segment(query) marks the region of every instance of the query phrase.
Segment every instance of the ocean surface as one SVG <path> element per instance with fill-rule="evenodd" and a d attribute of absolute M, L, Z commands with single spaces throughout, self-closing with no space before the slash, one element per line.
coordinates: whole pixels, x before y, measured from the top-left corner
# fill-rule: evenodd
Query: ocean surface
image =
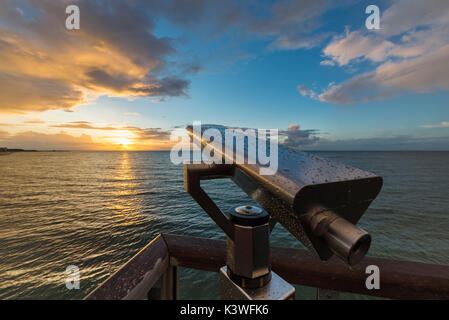
<path fill-rule="evenodd" d="M 184 190 L 182 167 L 171 164 L 168 152 L 41 152 L 37 153 L 17 153 L 0 157 L 0 299 L 81 299 L 108 277 L 160 232 L 224 239 L 224 235 Z M 373 240 L 369 255 L 449 265 L 449 152 L 314 152 L 316 155 L 376 173 L 384 178 L 384 186 L 380 194 L 358 224 L 371 233 Z M 216 299 L 220 296 L 218 274 L 182 269 L 180 279 L 180 298 L 201 299 Z M 230 181 L 217 180 L 205 183 L 205 188 L 222 209 L 254 202 Z M 298 241 L 278 224 L 272 233 L 271 242 L 279 246 L 301 247 Z M 70 265 L 78 265 L 81 275 L 80 290 L 68 290 L 65 285 L 66 269 Z M 311 288 L 297 287 L 297 298 L 313 299 L 316 291 Z M 342 298 L 367 298 L 362 296 L 346 294 Z"/>

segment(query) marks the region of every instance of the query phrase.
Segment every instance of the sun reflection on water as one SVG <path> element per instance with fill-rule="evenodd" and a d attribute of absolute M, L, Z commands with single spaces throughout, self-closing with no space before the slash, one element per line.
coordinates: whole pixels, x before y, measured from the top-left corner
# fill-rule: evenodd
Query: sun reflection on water
<path fill-rule="evenodd" d="M 139 189 L 142 188 L 139 178 L 135 173 L 135 159 L 131 156 L 129 152 L 121 152 L 120 162 L 115 171 L 115 175 L 112 180 L 113 180 L 115 185 L 114 202 L 109 205 L 108 209 L 110 209 L 112 214 L 109 219 L 123 226 L 128 226 L 141 223 L 144 220 L 149 218 L 140 214 L 143 210 L 141 203 L 133 197 L 137 194 Z"/>

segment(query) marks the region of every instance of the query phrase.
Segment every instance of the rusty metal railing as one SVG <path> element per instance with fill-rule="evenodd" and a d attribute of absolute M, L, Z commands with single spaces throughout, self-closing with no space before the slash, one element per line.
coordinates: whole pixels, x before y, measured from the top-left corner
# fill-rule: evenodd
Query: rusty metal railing
<path fill-rule="evenodd" d="M 150 299 L 164 299 L 166 300 L 177 299 L 177 268 L 170 265 L 170 256 L 166 242 L 160 234 L 115 273 L 85 298 L 88 300 L 140 300 L 146 297 Z"/>
<path fill-rule="evenodd" d="M 371 257 L 365 257 L 363 261 L 354 267 L 348 266 L 336 258 L 325 262 L 319 260 L 305 250 L 281 247 L 271 247 L 271 263 L 273 270 L 290 283 L 319 288 L 386 298 L 399 299 L 449 299 L 449 266 Z M 225 264 L 226 250 L 225 241 L 168 234 L 158 236 L 114 274 L 85 298 L 89 300 L 124 299 L 178 299 L 177 267 L 181 267 L 216 272 Z M 365 271 L 367 265 L 377 265 L 380 270 L 380 289 L 368 290 L 365 285 L 367 275 Z"/>

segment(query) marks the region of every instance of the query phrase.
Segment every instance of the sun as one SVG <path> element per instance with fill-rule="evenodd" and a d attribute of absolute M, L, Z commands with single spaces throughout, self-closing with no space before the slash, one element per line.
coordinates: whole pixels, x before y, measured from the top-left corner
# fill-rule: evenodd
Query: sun
<path fill-rule="evenodd" d="M 132 142 L 130 139 L 126 138 L 118 138 L 114 139 L 114 141 L 116 144 L 121 146 L 125 149 L 129 149 Z"/>

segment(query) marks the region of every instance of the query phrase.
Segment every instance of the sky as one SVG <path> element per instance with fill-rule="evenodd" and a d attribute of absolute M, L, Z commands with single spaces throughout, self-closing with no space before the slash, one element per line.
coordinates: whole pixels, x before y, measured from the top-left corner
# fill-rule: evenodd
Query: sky
<path fill-rule="evenodd" d="M 228 126 L 280 130 L 288 146 L 306 150 L 449 150 L 449 2 L 445 0 L 346 0 L 338 1 L 324 0 L 243 1 L 185 0 L 1 0 L 0 5 L 0 147 L 48 150 L 169 150 L 171 132 L 197 121 Z M 80 11 L 80 29 L 66 29 L 66 6 L 77 5 Z M 370 4 L 380 8 L 380 29 L 368 29 L 364 23 L 370 14 L 365 11 Z"/>

